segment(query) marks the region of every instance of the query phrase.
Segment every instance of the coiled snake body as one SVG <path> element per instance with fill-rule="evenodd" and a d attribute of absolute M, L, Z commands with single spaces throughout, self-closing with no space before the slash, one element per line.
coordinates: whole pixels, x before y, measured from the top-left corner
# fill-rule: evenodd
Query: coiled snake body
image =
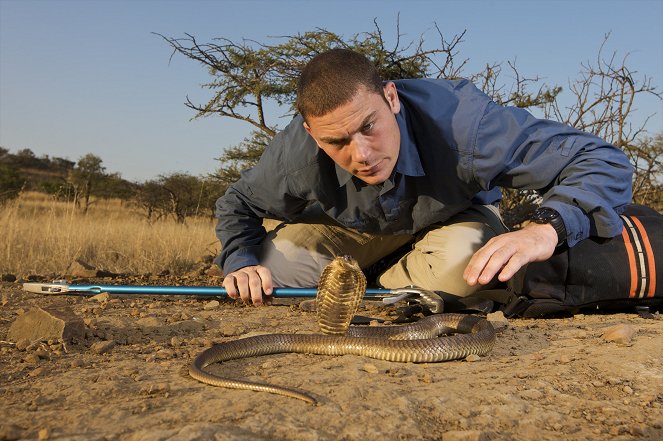
<path fill-rule="evenodd" d="M 359 355 L 382 360 L 400 362 L 438 362 L 464 358 L 471 354 L 484 355 L 491 350 L 495 340 L 495 333 L 491 324 L 483 318 L 460 314 L 440 314 L 428 316 L 411 325 L 376 327 L 350 327 L 349 324 L 364 294 L 366 282 L 364 276 L 355 260 L 347 255 L 335 259 L 323 270 L 316 299 L 319 325 L 326 334 L 272 334 L 249 337 L 216 345 L 200 353 L 191 365 L 189 371 L 190 377 L 207 384 L 229 388 L 269 392 L 300 399 L 315 404 L 316 399 L 305 393 L 292 389 L 268 384 L 223 378 L 203 370 L 211 364 L 237 359 L 280 353 L 301 353 L 327 355 Z M 440 336 L 451 332 L 458 334 L 448 336 Z"/>

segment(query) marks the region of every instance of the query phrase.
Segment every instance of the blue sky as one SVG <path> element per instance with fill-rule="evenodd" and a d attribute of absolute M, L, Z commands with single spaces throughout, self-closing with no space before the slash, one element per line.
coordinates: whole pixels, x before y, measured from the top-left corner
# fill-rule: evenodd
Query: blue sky
<path fill-rule="evenodd" d="M 154 32 L 178 38 L 189 32 L 202 42 L 217 37 L 275 42 L 273 36 L 291 35 L 321 27 L 345 36 L 371 30 L 375 17 L 389 40 L 394 38 L 396 21 L 400 12 L 400 29 L 406 40 L 415 39 L 423 32 L 431 43 L 437 38 L 433 28 L 436 22 L 447 39 L 467 29 L 458 57 L 470 59 L 466 72 L 473 73 L 487 63 L 516 59 L 521 73 L 541 76 L 550 84 L 565 85 L 579 73 L 581 63 L 594 59 L 605 34 L 611 32 L 605 53 L 617 52 L 619 58 L 629 53 L 628 66 L 649 77 L 660 92 L 663 88 L 663 0 L 436 1 L 302 1 L 106 0 L 74 1 L 0 0 L 0 145 L 13 151 L 28 147 L 38 155 L 58 156 L 76 160 L 88 152 L 101 156 L 109 172 L 118 172 L 127 179 L 140 181 L 176 171 L 202 175 L 216 170 L 216 160 L 225 147 L 237 144 L 252 130 L 248 124 L 214 117 L 190 121 L 195 114 L 183 104 L 188 94 L 194 102 L 204 102 L 209 95 L 199 86 L 210 78 L 204 68 L 177 54 L 169 63 L 171 50 Z M 663 131 L 663 105 L 660 100 L 651 98 L 640 100 L 639 117 L 658 112 L 648 125 L 651 132 Z"/>

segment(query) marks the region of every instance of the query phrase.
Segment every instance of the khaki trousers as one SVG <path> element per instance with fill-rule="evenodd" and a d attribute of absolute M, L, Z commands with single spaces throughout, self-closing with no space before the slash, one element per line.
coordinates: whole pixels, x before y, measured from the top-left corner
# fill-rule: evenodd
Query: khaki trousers
<path fill-rule="evenodd" d="M 414 235 L 378 235 L 366 233 L 338 225 L 332 220 L 316 215 L 303 218 L 296 223 L 283 223 L 269 233 L 261 251 L 261 264 L 271 269 L 275 287 L 312 287 L 317 285 L 322 269 L 337 256 L 346 254 L 353 255 L 363 270 L 407 244 L 412 242 L 412 249 L 378 277 L 378 283 L 384 288 L 397 288 L 412 285 L 429 290 L 440 291 L 464 297 L 472 294 L 484 286 L 469 287 L 464 281 L 462 274 L 472 255 L 491 238 L 507 231 L 501 219 L 498 209 L 491 205 L 474 205 L 443 223 L 433 225 Z"/>

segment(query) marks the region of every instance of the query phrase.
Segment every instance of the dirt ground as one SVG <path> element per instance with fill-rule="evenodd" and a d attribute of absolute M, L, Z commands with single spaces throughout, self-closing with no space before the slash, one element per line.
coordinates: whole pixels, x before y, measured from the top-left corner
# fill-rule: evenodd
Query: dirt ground
<path fill-rule="evenodd" d="M 312 393 L 319 401 L 318 405 L 267 393 L 221 389 L 195 382 L 186 371 L 194 356 L 213 343 L 261 333 L 316 331 L 315 313 L 300 308 L 300 300 L 284 299 L 269 307 L 249 307 L 223 300 L 218 305 L 208 297 L 114 296 L 98 299 L 79 296 L 47 296 L 23 292 L 19 282 L 0 284 L 0 440 L 104 440 L 139 441 L 192 440 L 557 440 L 663 440 L 663 320 L 659 313 L 648 319 L 633 314 L 587 315 L 546 319 L 512 319 L 499 331 L 493 351 L 479 360 L 423 364 L 385 362 L 357 356 L 330 357 L 313 355 L 285 354 L 238 360 L 211 369 L 225 375 L 295 387 Z M 85 322 L 85 338 L 77 342 L 36 342 L 26 348 L 6 340 L 10 325 L 21 315 L 36 307 L 63 308 L 68 305 Z M 607 327 L 629 324 L 636 332 L 629 345 L 611 342 L 602 337 Z M 145 277 L 141 279 L 102 281 L 96 283 L 186 284 L 211 282 Z M 370 302 L 362 306 L 359 314 L 392 319 L 394 311 Z"/>

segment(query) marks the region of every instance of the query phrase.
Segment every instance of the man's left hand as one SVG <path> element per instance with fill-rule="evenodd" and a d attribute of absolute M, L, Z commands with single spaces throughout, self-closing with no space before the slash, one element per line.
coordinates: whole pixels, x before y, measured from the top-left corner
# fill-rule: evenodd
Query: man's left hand
<path fill-rule="evenodd" d="M 478 283 L 484 285 L 489 283 L 499 273 L 498 279 L 503 282 L 508 280 L 522 267 L 530 262 L 546 260 L 551 257 L 558 243 L 558 238 L 555 230 L 550 224 L 541 224 L 531 223 L 520 230 L 503 234 L 495 237 L 490 240 L 474 254 L 464 272 L 463 277 L 468 285 L 473 286 Z"/>

